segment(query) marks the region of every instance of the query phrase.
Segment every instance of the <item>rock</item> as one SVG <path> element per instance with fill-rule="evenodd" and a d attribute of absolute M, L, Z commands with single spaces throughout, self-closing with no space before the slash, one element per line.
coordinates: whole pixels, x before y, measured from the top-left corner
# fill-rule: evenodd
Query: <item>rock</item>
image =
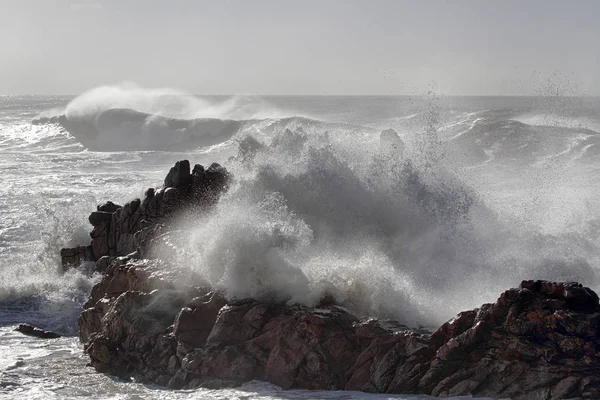
<path fill-rule="evenodd" d="M 40 338 L 47 339 L 59 338 L 62 336 L 54 332 L 44 330 L 33 326 L 28 324 L 20 324 L 15 330 L 20 332 L 26 335 Z"/>
<path fill-rule="evenodd" d="M 226 301 L 222 294 L 218 292 L 210 292 L 204 296 L 193 299 L 190 305 L 182 309 L 176 317 L 174 323 L 174 335 L 177 340 L 190 348 L 197 348 L 201 347 L 205 344 L 214 324 L 218 314 L 222 307 L 226 305 Z"/>
<path fill-rule="evenodd" d="M 100 211 L 95 211 L 90 214 L 89 219 L 90 224 L 95 227 L 100 225 L 103 223 L 109 223 L 112 218 L 112 212 Z"/>
<path fill-rule="evenodd" d="M 147 247 L 153 239 L 164 232 L 170 220 L 170 216 L 182 210 L 190 208 L 201 211 L 205 208 L 213 205 L 227 188 L 231 177 L 227 170 L 218 164 L 213 164 L 207 169 L 199 165 L 195 165 L 193 173 L 190 173 L 190 163 L 186 159 L 178 162 L 171 169 L 164 181 L 165 187 L 159 190 L 151 188 L 146 191 L 144 200 L 135 199 L 121 206 L 110 201 L 97 206 L 97 210 L 91 213 L 88 219 L 93 228 L 90 234 L 92 239 L 90 245 L 61 250 L 62 265 L 65 270 L 76 266 L 85 261 L 95 262 L 107 256 L 112 257 L 124 256 L 140 249 L 140 254 L 148 251 Z M 105 267 L 104 261 L 99 266 L 101 270 Z"/>
<path fill-rule="evenodd" d="M 392 157 L 397 158 L 401 160 L 403 157 L 405 149 L 405 145 L 396 132 L 392 129 L 386 129 L 381 132 L 380 137 L 380 144 L 379 146 L 380 154 L 387 157 Z"/>
<path fill-rule="evenodd" d="M 164 181 L 164 187 L 167 188 L 171 187 L 174 188 L 184 187 L 189 185 L 191 181 L 190 176 L 190 164 L 188 160 L 177 161 L 174 167 L 172 167 Z"/>
<path fill-rule="evenodd" d="M 208 385 L 231 386 L 257 379 L 271 382 L 285 388 L 356 390 L 387 393 L 410 393 L 440 396 L 470 396 L 526 398 L 539 395 L 552 399 L 566 397 L 596 398 L 600 393 L 600 377 L 590 372 L 600 367 L 600 346 L 597 341 L 600 318 L 598 299 L 594 292 L 576 283 L 523 282 L 520 288 L 505 291 L 495 303 L 462 313 L 428 335 L 372 319 L 360 320 L 344 309 L 332 304 L 325 309 L 312 309 L 303 306 L 261 302 L 253 299 L 228 301 L 218 292 L 206 291 L 200 296 L 188 292 L 189 301 L 181 290 L 168 289 L 164 279 L 152 280 L 160 265 L 145 259 L 109 267 L 104 278 L 94 289 L 89 306 L 79 319 L 80 334 L 93 365 L 100 371 L 181 388 Z"/>
<path fill-rule="evenodd" d="M 100 205 L 97 206 L 97 211 L 112 213 L 113 213 L 119 209 L 122 208 L 121 206 L 116 204 L 111 201 L 109 201 L 104 204 Z"/>
<path fill-rule="evenodd" d="M 226 169 L 217 163 L 213 163 L 206 171 L 202 165 L 196 165 L 192 173 L 192 192 L 195 202 L 202 205 L 210 205 L 216 202 L 222 192 L 227 190 L 228 184 L 231 177 L 230 176 Z"/>
<path fill-rule="evenodd" d="M 63 268 L 63 270 L 67 270 L 73 267 L 75 267 L 86 261 L 95 261 L 96 259 L 94 255 L 93 249 L 91 245 L 87 246 L 80 246 L 73 248 L 65 248 L 60 250 L 60 254 Z"/>
<path fill-rule="evenodd" d="M 512 289 L 503 293 L 496 303 L 484 305 L 474 313 L 463 314 L 455 321 L 450 323 L 453 327 L 444 326 L 433 335 L 449 339 L 437 350 L 428 370 L 419 383 L 419 391 L 438 396 L 450 396 L 470 393 L 475 396 L 506 397 L 528 396 L 533 393 L 548 391 L 551 398 L 553 393 L 571 393 L 576 397 L 586 397 L 585 390 L 576 390 L 567 384 L 566 378 L 590 378 L 589 370 L 600 363 L 600 347 L 594 338 L 599 334 L 600 311 L 597 294 L 577 283 L 556 283 L 541 281 L 524 281 L 518 289 Z M 596 393 L 600 378 L 593 377 L 590 383 L 590 393 Z"/>
<path fill-rule="evenodd" d="M 105 273 L 110 264 L 112 258 L 108 256 L 104 256 L 99 259 L 98 260 L 95 265 L 95 271 L 101 273 Z"/>
<path fill-rule="evenodd" d="M 580 284 L 540 281 L 523 281 L 520 287 L 504 291 L 496 302 L 463 312 L 431 333 L 422 329 L 412 330 L 398 323 L 358 318 L 348 309 L 338 306 L 333 298 L 325 298 L 315 307 L 245 299 L 230 299 L 210 288 L 195 287 L 199 282 L 157 259 L 145 259 L 154 240 L 170 229 L 170 217 L 186 206 L 201 212 L 215 203 L 228 185 L 231 176 L 217 163 L 209 167 L 195 166 L 190 174 L 188 162 L 179 162 L 169 172 L 163 189 L 147 191 L 144 200 L 127 203 L 121 208 L 109 206 L 104 210 L 113 210 L 110 221 L 103 214 L 93 219 L 100 223 L 93 228 L 91 246 L 61 250 L 63 261 L 73 262 L 93 257 L 104 277 L 95 286 L 78 320 L 79 336 L 94 367 L 99 371 L 142 382 L 152 382 L 178 389 L 199 387 L 229 387 L 253 380 L 269 381 L 284 388 L 359 390 L 367 392 L 416 394 L 439 396 L 468 396 L 523 399 L 600 398 L 600 308 L 598 294 Z M 125 255 L 135 247 L 135 255 Z"/>

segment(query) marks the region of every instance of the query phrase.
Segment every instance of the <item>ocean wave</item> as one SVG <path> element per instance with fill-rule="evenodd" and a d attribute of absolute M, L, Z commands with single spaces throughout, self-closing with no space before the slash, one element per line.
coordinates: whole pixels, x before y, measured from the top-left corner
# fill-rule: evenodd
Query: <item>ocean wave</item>
<path fill-rule="evenodd" d="M 571 116 L 563 115 L 559 113 L 530 113 L 514 116 L 512 119 L 527 125 L 533 126 L 559 128 L 563 128 L 571 130 L 580 130 L 591 131 L 597 134 L 600 134 L 600 121 L 595 118 L 580 116 L 575 117 Z"/>
<path fill-rule="evenodd" d="M 448 141 L 455 152 L 459 152 L 472 164 L 492 162 L 492 160 L 511 165 L 527 165 L 534 166 L 542 164 L 546 161 L 560 159 L 565 162 L 572 160 L 595 155 L 596 145 L 600 143 L 600 133 L 589 129 L 580 127 L 546 126 L 530 125 L 524 122 L 511 119 L 493 120 L 485 118 L 477 118 L 470 122 L 467 128 L 453 135 Z"/>
<path fill-rule="evenodd" d="M 267 144 L 259 135 L 249 135 L 239 143 L 239 154 L 227 164 L 237 180 L 211 213 L 183 216 L 177 231 L 164 238 L 166 244 L 155 249 L 159 255 L 177 265 L 187 265 L 211 285 L 225 291 L 233 298 L 256 297 L 314 305 L 325 293 L 362 315 L 390 317 L 411 325 L 434 325 L 475 304 L 491 301 L 503 288 L 517 285 L 520 280 L 531 277 L 557 278 L 595 283 L 596 276 L 581 247 L 592 246 L 580 236 L 567 237 L 535 236 L 517 221 L 504 222 L 479 198 L 478 194 L 437 160 L 426 163 L 419 159 L 431 153 L 404 153 L 400 138 L 387 131 L 376 142 L 354 141 L 354 135 L 310 135 L 302 130 L 284 130 Z M 347 147 L 358 147 L 359 151 L 350 154 Z"/>
<path fill-rule="evenodd" d="M 41 113 L 32 120 L 32 125 L 37 126 L 50 124 L 59 126 L 68 132 L 90 150 L 105 151 L 150 150 L 185 151 L 215 145 L 229 140 L 244 128 L 262 120 L 279 119 L 293 117 L 298 113 L 281 109 L 258 97 L 243 96 L 234 96 L 227 98 L 202 98 L 172 89 L 147 89 L 131 84 L 98 87 L 75 98 L 63 109 L 52 109 Z"/>
<path fill-rule="evenodd" d="M 111 109 L 92 116 L 77 117 L 71 118 L 65 115 L 51 118 L 40 118 L 32 121 L 33 125 L 48 123 L 57 123 L 69 132 L 87 148 L 91 150 L 108 151 L 149 150 L 184 151 L 212 145 L 228 140 L 238 132 L 245 122 L 241 121 L 213 119 L 195 119 L 189 120 L 163 117 L 127 109 Z"/>
<path fill-rule="evenodd" d="M 56 124 L 34 124 L 18 121 L 17 122 L 0 124 L 0 148 L 3 152 L 14 151 L 51 151 L 66 152 L 79 151 L 83 150 L 83 146 L 79 143 L 66 131 Z"/>
<path fill-rule="evenodd" d="M 216 146 L 225 143 L 233 138 L 260 132 L 264 139 L 286 129 L 301 129 L 318 132 L 340 130 L 356 134 L 373 134 L 376 130 L 369 128 L 339 123 L 326 122 L 297 116 L 278 118 L 233 120 L 210 118 L 198 118 L 192 119 L 170 118 L 158 115 L 145 113 L 129 109 L 110 109 L 96 114 L 70 117 L 64 113 L 58 116 L 40 116 L 31 121 L 33 126 L 58 125 L 79 141 L 86 149 L 98 151 L 126 151 L 130 150 L 151 151 L 187 151 Z"/>

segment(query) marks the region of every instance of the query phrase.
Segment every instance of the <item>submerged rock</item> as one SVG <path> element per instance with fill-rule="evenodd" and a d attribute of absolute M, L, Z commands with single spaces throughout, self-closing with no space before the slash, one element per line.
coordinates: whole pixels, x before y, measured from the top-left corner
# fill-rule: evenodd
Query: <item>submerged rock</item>
<path fill-rule="evenodd" d="M 24 334 L 30 336 L 46 339 L 60 338 L 62 336 L 52 331 L 47 331 L 33 326 L 28 324 L 20 324 L 15 330 Z"/>
<path fill-rule="evenodd" d="M 189 164 L 178 163 L 164 182 L 169 188 L 147 191 L 145 200 L 129 203 L 114 211 L 109 226 L 94 226 L 93 239 L 106 237 L 107 246 L 90 245 L 104 251 L 98 259 L 97 269 L 105 275 L 94 288 L 78 321 L 80 338 L 93 366 L 99 371 L 176 388 L 210 387 L 217 388 L 237 385 L 256 379 L 271 382 L 285 388 L 356 390 L 369 392 L 419 394 L 439 396 L 479 396 L 505 398 L 600 398 L 600 309 L 598 296 L 592 290 L 577 283 L 558 283 L 542 281 L 523 281 L 519 288 L 506 290 L 494 303 L 461 313 L 431 333 L 376 319 L 361 319 L 329 298 L 320 302 L 317 308 L 251 299 L 228 299 L 221 293 L 210 288 L 194 287 L 194 281 L 183 278 L 157 260 L 140 259 L 144 247 L 168 221 L 169 212 L 182 206 L 196 205 L 203 207 L 213 204 L 227 185 L 228 174 L 222 167 L 214 165 L 207 169 L 197 165 L 190 174 Z M 139 248 L 135 255 L 120 254 L 134 246 Z M 124 240 L 122 235 L 133 235 L 133 239 Z"/>

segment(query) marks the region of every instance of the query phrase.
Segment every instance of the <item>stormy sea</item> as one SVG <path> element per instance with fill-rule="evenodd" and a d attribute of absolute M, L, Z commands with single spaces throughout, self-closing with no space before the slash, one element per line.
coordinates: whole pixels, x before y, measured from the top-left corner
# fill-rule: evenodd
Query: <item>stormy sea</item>
<path fill-rule="evenodd" d="M 218 161 L 234 175 L 232 185 L 212 211 L 198 220 L 182 220 L 175 240 L 167 240 L 156 252 L 193 271 L 231 298 L 272 297 L 313 306 L 326 294 L 366 316 L 390 318 L 412 327 L 436 327 L 459 312 L 496 300 L 500 293 L 526 279 L 577 281 L 597 291 L 600 286 L 600 98 L 563 96 L 545 92 L 533 97 L 451 97 L 432 94 L 412 96 L 196 96 L 174 90 L 145 89 L 131 85 L 100 87 L 76 96 L 0 96 L 0 397 L 64 398 L 249 399 L 413 399 L 425 396 L 375 395 L 358 392 L 285 391 L 265 382 L 254 382 L 235 389 L 174 390 L 122 380 L 93 371 L 77 337 L 77 319 L 93 285 L 101 278 L 86 265 L 63 272 L 59 248 L 89 244 L 89 212 L 109 199 L 120 204 L 143 195 L 147 188 L 158 187 L 174 162 L 185 159 L 205 165 Z M 59 339 L 41 340 L 14 331 L 18 323 L 29 323 L 64 335 Z"/>

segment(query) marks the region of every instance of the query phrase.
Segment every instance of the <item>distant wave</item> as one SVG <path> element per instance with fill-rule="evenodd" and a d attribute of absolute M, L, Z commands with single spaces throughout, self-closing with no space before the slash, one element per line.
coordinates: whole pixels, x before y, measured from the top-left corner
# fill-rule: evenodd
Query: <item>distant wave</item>
<path fill-rule="evenodd" d="M 341 129 L 347 133 L 372 133 L 376 131 L 369 128 L 339 123 L 330 123 L 302 117 L 294 117 L 238 120 L 210 118 L 196 118 L 190 119 L 172 118 L 140 112 L 130 109 L 111 109 L 96 114 L 71 117 L 64 114 L 57 116 L 40 116 L 32 120 L 32 125 L 56 124 L 65 129 L 88 149 L 96 151 L 127 151 L 131 150 L 150 151 L 186 151 L 215 146 L 226 142 L 239 134 L 261 132 L 265 139 L 283 130 L 301 128 L 308 131 L 324 132 Z"/>
<path fill-rule="evenodd" d="M 237 133 L 247 121 L 224 120 L 211 118 L 184 119 L 163 117 L 128 109 L 111 109 L 97 114 L 72 117 L 64 115 L 49 117 L 40 117 L 33 120 L 32 124 L 36 125 L 54 123 L 58 124 L 65 129 L 90 150 L 108 151 L 131 150 L 164 150 L 179 151 L 190 150 L 200 147 L 211 146 L 228 140 Z"/>
<path fill-rule="evenodd" d="M 146 89 L 133 84 L 121 84 L 119 85 L 98 87 L 80 95 L 74 99 L 62 110 L 49 110 L 42 113 L 32 120 L 32 125 L 56 124 L 63 128 L 90 150 L 103 151 L 152 150 L 183 151 L 216 145 L 230 139 L 244 127 L 266 119 L 279 119 L 296 115 L 293 111 L 280 109 L 262 98 L 247 96 L 234 96 L 226 98 L 203 98 L 173 89 Z"/>
<path fill-rule="evenodd" d="M 571 117 L 558 114 L 547 113 L 547 114 L 539 113 L 541 114 L 530 113 L 532 114 L 525 114 L 516 116 L 511 119 L 531 126 L 572 129 L 583 130 L 589 130 L 600 134 L 600 121 L 594 118 L 584 117 Z"/>
<path fill-rule="evenodd" d="M 594 152 L 590 153 L 589 149 L 599 148 L 600 140 L 600 133 L 582 126 L 570 126 L 532 125 L 515 119 L 497 120 L 490 120 L 486 118 L 476 118 L 464 130 L 456 133 L 449 139 L 451 146 L 467 156 L 473 162 L 488 162 L 492 159 L 503 162 L 530 165 L 546 159 L 558 157 L 578 158 L 597 154 Z"/>

